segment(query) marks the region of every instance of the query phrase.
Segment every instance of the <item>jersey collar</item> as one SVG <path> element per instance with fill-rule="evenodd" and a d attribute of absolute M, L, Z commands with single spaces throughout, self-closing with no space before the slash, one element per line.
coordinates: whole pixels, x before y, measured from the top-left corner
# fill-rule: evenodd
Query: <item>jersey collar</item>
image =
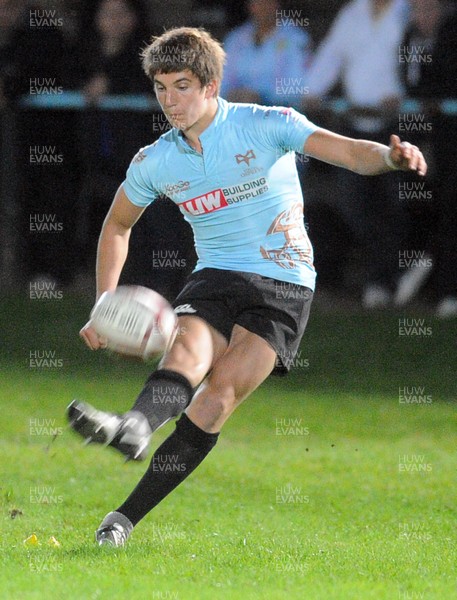
<path fill-rule="evenodd" d="M 226 119 L 228 110 L 228 103 L 224 98 L 217 97 L 218 107 L 215 115 L 213 119 L 206 129 L 200 134 L 200 140 L 202 144 L 209 141 L 213 135 L 217 134 L 217 130 Z M 191 152 L 196 152 L 188 144 L 181 130 L 174 128 L 175 135 L 175 139 L 180 142 L 180 145 L 185 147 L 185 149 Z"/>

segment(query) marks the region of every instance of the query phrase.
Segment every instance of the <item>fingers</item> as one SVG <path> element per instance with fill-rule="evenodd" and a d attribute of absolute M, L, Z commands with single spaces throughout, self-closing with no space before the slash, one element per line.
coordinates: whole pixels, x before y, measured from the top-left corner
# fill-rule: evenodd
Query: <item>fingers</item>
<path fill-rule="evenodd" d="M 415 171 L 418 175 L 423 176 L 427 173 L 427 164 L 423 155 L 419 148 L 407 142 L 401 142 L 400 138 L 396 135 L 391 135 L 390 139 L 391 157 L 392 161 L 397 165 L 400 170 L 409 171 Z"/>
<path fill-rule="evenodd" d="M 106 348 L 107 344 L 107 340 L 103 337 L 98 335 L 89 322 L 80 330 L 79 335 L 90 349 L 95 350 L 102 349 Z"/>
<path fill-rule="evenodd" d="M 399 149 L 400 155 L 400 159 L 403 163 L 404 168 L 412 169 L 414 162 L 413 146 L 407 142 L 400 143 Z"/>
<path fill-rule="evenodd" d="M 390 137 L 390 146 L 393 150 L 393 148 L 400 145 L 402 143 L 398 135 L 392 134 Z"/>
<path fill-rule="evenodd" d="M 425 176 L 428 168 L 427 163 L 425 159 L 422 154 L 423 153 L 420 153 L 420 157 L 418 163 L 417 171 L 418 175 L 423 176 Z"/>
<path fill-rule="evenodd" d="M 417 147 L 412 145 L 407 142 L 403 142 L 400 146 L 400 154 L 401 168 L 404 170 L 416 171 L 419 175 L 424 176 L 427 170 L 427 165 L 425 160 L 421 152 Z"/>
<path fill-rule="evenodd" d="M 407 142 L 401 143 L 402 149 L 402 157 L 405 162 L 406 160 L 405 169 L 406 170 L 416 171 L 420 176 L 424 176 L 427 171 L 427 164 L 424 157 L 422 153 L 417 146 L 412 145 Z"/>

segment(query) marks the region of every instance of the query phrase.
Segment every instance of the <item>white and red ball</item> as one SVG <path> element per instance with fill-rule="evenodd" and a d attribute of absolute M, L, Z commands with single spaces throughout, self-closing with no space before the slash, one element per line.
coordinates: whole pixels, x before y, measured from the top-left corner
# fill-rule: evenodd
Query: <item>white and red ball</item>
<path fill-rule="evenodd" d="M 116 290 L 103 293 L 92 310 L 90 323 L 97 333 L 107 339 L 107 348 L 121 354 L 135 356 L 147 359 L 152 356 L 162 354 L 173 342 L 177 329 L 177 318 L 170 304 L 158 293 L 145 287 L 139 286 L 119 286 Z"/>

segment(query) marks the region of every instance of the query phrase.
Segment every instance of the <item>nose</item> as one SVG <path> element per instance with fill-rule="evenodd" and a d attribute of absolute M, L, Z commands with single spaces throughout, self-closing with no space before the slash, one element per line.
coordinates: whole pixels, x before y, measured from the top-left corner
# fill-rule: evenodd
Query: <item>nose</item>
<path fill-rule="evenodd" d="M 168 90 L 165 94 L 165 100 L 164 104 L 166 108 L 170 108 L 174 106 L 176 103 L 176 96 L 174 90 Z"/>

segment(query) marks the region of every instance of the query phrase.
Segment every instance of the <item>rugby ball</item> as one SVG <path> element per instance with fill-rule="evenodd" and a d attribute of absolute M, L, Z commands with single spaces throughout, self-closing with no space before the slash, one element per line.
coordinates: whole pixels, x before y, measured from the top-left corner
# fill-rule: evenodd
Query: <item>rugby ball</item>
<path fill-rule="evenodd" d="M 153 290 L 140 286 L 119 286 L 113 291 L 108 291 L 102 294 L 91 312 L 90 324 L 98 334 L 107 339 L 107 348 L 120 354 L 140 357 L 145 360 L 163 353 L 173 343 L 177 330 L 177 317 L 168 301 Z"/>

